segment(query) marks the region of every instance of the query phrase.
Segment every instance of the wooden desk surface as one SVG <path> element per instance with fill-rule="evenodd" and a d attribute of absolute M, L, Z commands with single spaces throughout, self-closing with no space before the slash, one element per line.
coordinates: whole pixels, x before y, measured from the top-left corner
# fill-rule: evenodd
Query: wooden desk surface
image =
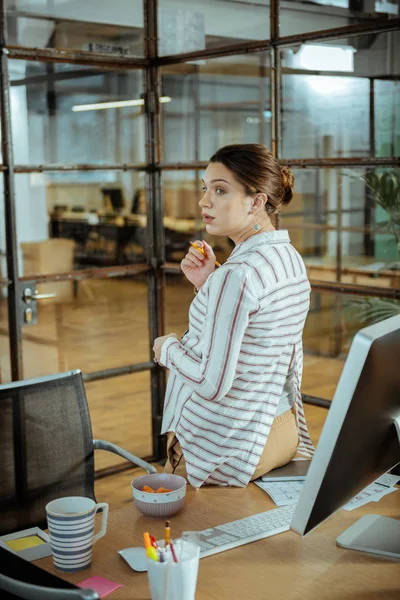
<path fill-rule="evenodd" d="M 400 566 L 399 562 L 337 548 L 335 538 L 361 516 L 369 512 L 400 518 L 400 492 L 396 492 L 352 512 L 341 510 L 304 539 L 290 531 L 203 559 L 200 563 L 196 600 L 262 600 L 273 599 L 296 600 L 329 600 L 333 599 L 352 600 L 400 600 Z M 134 573 L 118 554 L 116 550 L 141 544 L 143 532 L 148 530 L 156 537 L 163 536 L 163 521 L 142 517 L 129 499 L 125 507 L 110 511 L 107 535 L 95 545 L 92 567 L 77 574 L 61 575 L 72 582 L 77 583 L 93 575 L 103 576 L 124 585 L 109 596 L 110 600 L 148 600 L 150 597 L 146 573 Z M 246 489 L 204 488 L 197 492 L 189 487 L 185 509 L 171 521 L 172 535 L 177 538 L 183 530 L 200 530 L 276 507 L 267 495 L 253 484 Z M 53 567 L 51 557 L 37 561 L 38 565 L 60 575 Z"/>

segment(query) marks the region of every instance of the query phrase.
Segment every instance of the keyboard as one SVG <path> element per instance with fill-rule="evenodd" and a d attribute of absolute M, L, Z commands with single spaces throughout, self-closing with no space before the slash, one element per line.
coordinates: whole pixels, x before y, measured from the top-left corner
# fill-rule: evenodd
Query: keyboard
<path fill-rule="evenodd" d="M 296 505 L 290 505 L 271 510 L 222 525 L 204 530 L 200 532 L 200 558 L 202 558 L 218 553 L 286 531 L 290 530 L 290 524 Z"/>

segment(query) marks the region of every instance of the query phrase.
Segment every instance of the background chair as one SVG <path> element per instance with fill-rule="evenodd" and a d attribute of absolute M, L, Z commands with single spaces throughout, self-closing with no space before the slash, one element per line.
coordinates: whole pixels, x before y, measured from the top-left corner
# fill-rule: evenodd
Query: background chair
<path fill-rule="evenodd" d="M 156 472 L 155 467 L 113 444 L 102 440 L 93 440 L 90 417 L 81 371 L 73 371 L 67 373 L 4 385 L 0 385 L 0 453 L 2 465 L 0 472 L 0 535 L 35 526 L 46 527 L 45 505 L 51 500 L 64 496 L 85 496 L 95 500 L 94 487 L 94 449 L 101 449 L 113 452 L 151 473 Z"/>

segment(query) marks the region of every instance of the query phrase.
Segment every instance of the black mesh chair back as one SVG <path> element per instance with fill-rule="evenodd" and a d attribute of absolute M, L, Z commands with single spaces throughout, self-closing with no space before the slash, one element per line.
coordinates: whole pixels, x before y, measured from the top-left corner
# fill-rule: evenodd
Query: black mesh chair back
<path fill-rule="evenodd" d="M 1 458 L 0 481 L 0 534 L 2 535 L 34 526 L 46 527 L 45 505 L 51 500 L 64 496 L 82 496 L 94 498 L 94 454 L 91 424 L 81 372 L 73 372 L 0 386 L 0 454 Z"/>

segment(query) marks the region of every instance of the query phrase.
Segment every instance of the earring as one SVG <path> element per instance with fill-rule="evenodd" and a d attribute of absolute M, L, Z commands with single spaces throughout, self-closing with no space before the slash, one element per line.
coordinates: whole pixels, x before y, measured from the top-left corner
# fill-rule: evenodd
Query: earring
<path fill-rule="evenodd" d="M 254 216 L 254 210 L 252 209 L 251 208 L 250 213 L 251 215 L 252 213 L 255 221 L 255 223 L 253 227 L 253 228 L 255 231 L 259 231 L 261 228 L 261 226 L 257 223 L 255 215 Z"/>

